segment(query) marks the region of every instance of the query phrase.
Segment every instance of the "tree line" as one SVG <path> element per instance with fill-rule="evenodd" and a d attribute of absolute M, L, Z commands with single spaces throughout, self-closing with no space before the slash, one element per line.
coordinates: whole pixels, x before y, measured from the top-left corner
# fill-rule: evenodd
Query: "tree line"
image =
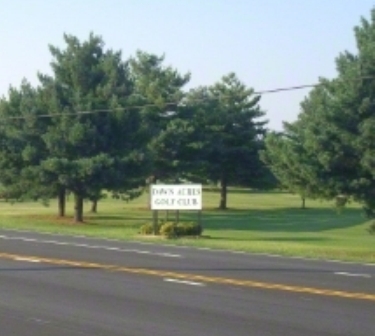
<path fill-rule="evenodd" d="M 375 9 L 374 9 L 369 20 L 363 18 L 354 31 L 357 44 L 356 52 L 343 52 L 336 59 L 337 77 L 332 79 L 321 78 L 318 85 L 310 92 L 301 104 L 300 112 L 295 122 L 285 123 L 282 132 L 268 131 L 264 111 L 260 105 L 261 96 L 231 73 L 212 85 L 185 90 L 191 77 L 190 73 L 183 74 L 171 66 L 166 66 L 164 57 L 141 51 L 124 60 L 121 52 L 106 48 L 101 37 L 91 34 L 85 42 L 64 33 L 64 49 L 49 45 L 51 56 L 51 75 L 38 73 L 38 85 L 33 86 L 25 79 L 19 88 L 10 87 L 8 95 L 0 100 L 0 179 L 3 197 L 10 199 L 58 199 L 58 214 L 65 216 L 65 200 L 68 192 L 74 195 L 75 221 L 83 221 L 83 200 L 90 200 L 96 204 L 106 190 L 113 197 L 128 200 L 140 195 L 148 184 L 163 181 L 215 182 L 220 184 L 220 209 L 227 209 L 227 186 L 238 185 L 263 189 L 279 186 L 301 196 L 304 208 L 306 198 L 334 199 L 340 206 L 352 199 L 362 203 L 368 216 L 375 216 Z"/>
<path fill-rule="evenodd" d="M 165 65 L 164 57 L 140 51 L 124 61 L 121 52 L 105 48 L 103 39 L 91 33 L 87 40 L 81 41 L 75 36 L 64 34 L 64 48 L 49 45 L 51 56 L 51 75 L 38 73 L 38 84 L 34 87 L 25 79 L 19 88 L 10 87 L 8 95 L 0 100 L 0 180 L 3 198 L 16 200 L 25 199 L 46 200 L 58 198 L 58 216 L 65 216 L 66 193 L 74 195 L 74 219 L 78 222 L 82 221 L 84 200 L 91 200 L 95 204 L 102 196 L 103 189 L 114 197 L 128 200 L 141 194 L 147 184 L 159 181 L 178 181 L 182 179 L 205 182 L 209 181 L 220 182 L 221 188 L 220 209 L 227 208 L 227 185 L 232 184 L 258 185 L 264 175 L 265 166 L 259 158 L 259 150 L 264 147 L 265 126 L 264 113 L 259 104 L 260 98 L 231 72 L 212 86 L 200 87 L 188 91 L 184 89 L 190 78 L 190 73 L 182 74 L 172 67 Z"/>

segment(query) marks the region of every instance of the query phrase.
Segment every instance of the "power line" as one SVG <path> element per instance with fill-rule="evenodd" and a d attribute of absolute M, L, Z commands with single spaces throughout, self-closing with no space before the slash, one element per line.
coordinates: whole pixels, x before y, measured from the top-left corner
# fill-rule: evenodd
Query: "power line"
<path fill-rule="evenodd" d="M 277 93 L 287 91 L 292 91 L 304 89 L 308 88 L 312 88 L 324 85 L 326 83 L 316 83 L 314 84 L 308 84 L 296 86 L 286 87 L 284 87 L 273 89 L 258 91 L 254 92 L 254 94 L 261 95 L 266 94 Z M 354 81 L 352 82 L 359 81 L 369 79 L 375 79 L 375 76 L 360 76 L 346 81 Z"/>
<path fill-rule="evenodd" d="M 38 118 L 49 118 L 61 116 L 71 116 L 92 114 L 101 113 L 109 113 L 129 110 L 132 109 L 141 109 L 149 107 L 159 107 L 159 104 L 152 103 L 148 104 L 138 105 L 133 106 L 121 107 L 109 109 L 96 109 L 84 111 L 64 112 L 38 115 L 28 116 L 20 116 L 0 118 L 0 121 L 5 120 L 18 120 L 26 119 L 31 117 Z M 260 96 L 267 94 L 271 94 L 283 92 L 293 91 L 305 89 L 312 88 L 324 85 L 324 83 L 317 83 L 313 84 L 307 84 L 295 86 L 285 87 L 255 91 L 252 94 Z M 222 96 L 198 98 L 192 100 L 199 102 L 199 101 L 216 100 L 228 97 L 229 98 L 234 96 L 231 95 L 220 95 Z M 366 79 L 374 79 L 374 76 L 363 76 L 361 77 L 355 78 L 351 81 L 358 81 Z M 179 102 L 173 101 L 164 103 L 163 104 L 165 107 L 170 106 L 175 106 L 179 104 Z"/>
<path fill-rule="evenodd" d="M 322 85 L 321 83 L 316 83 L 318 84 L 309 84 L 296 86 L 280 88 L 265 90 L 253 92 L 257 95 L 262 95 L 267 94 L 276 93 L 288 91 L 292 91 L 299 90 L 303 89 L 316 87 Z"/>

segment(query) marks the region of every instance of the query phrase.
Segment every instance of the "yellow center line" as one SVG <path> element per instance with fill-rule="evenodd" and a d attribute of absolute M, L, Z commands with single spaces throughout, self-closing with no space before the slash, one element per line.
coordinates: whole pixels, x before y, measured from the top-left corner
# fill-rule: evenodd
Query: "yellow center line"
<path fill-rule="evenodd" d="M 174 278 L 186 280 L 191 280 L 217 284 L 241 286 L 244 287 L 283 291 L 335 297 L 375 301 L 375 294 L 341 291 L 337 290 L 313 288 L 309 287 L 287 285 L 281 284 L 256 281 L 207 276 L 194 274 L 180 273 L 168 271 L 147 269 L 148 268 L 135 268 L 87 262 L 82 262 L 69 260 L 20 255 L 4 253 L 0 253 L 0 258 L 17 261 L 21 258 L 25 261 L 30 260 L 37 260 L 42 263 L 67 266 L 89 268 L 98 269 L 116 272 L 121 272 L 153 276 L 162 277 Z"/>

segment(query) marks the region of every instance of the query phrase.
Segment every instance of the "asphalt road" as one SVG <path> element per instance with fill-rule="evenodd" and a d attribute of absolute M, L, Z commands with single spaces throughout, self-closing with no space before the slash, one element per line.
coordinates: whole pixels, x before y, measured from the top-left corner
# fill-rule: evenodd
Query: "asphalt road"
<path fill-rule="evenodd" d="M 375 265 L 318 261 L 303 259 L 156 245 L 151 243 L 133 243 L 5 230 L 0 230 L 0 336 L 87 335 L 97 336 L 168 335 L 212 335 L 216 336 L 309 335 L 375 335 Z"/>

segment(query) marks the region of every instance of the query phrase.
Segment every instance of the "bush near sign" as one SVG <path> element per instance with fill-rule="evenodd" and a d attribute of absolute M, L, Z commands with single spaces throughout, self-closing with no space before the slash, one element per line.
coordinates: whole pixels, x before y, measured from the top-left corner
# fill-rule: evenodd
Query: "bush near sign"
<path fill-rule="evenodd" d="M 198 184 L 172 185 L 161 185 L 155 184 L 151 186 L 150 190 L 151 210 L 202 210 L 202 185 Z"/>

